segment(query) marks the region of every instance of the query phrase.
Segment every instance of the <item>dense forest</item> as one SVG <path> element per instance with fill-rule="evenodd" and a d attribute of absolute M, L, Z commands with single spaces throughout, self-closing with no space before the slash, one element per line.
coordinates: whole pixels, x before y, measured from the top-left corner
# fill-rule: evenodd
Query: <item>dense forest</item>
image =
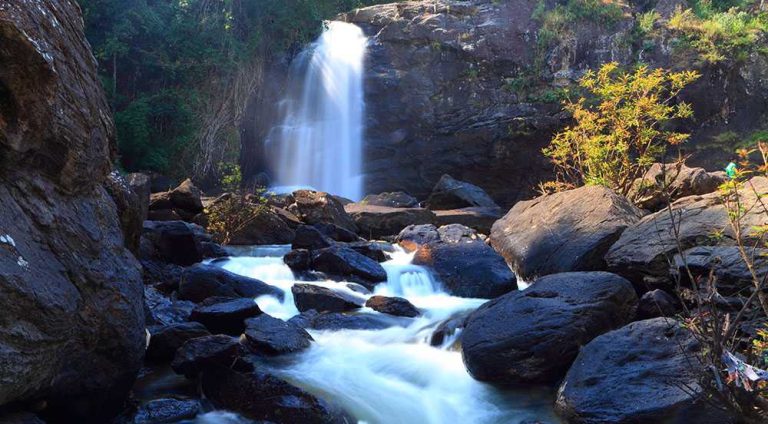
<path fill-rule="evenodd" d="M 239 149 L 238 124 L 251 91 L 261 83 L 264 67 L 274 60 L 288 60 L 321 32 L 323 21 L 341 12 L 365 5 L 384 2 L 371 0 L 105 0 L 80 0 L 86 23 L 86 35 L 99 62 L 100 74 L 115 116 L 120 154 L 120 166 L 127 171 L 152 171 L 180 178 L 192 175 L 201 180 L 219 177 L 236 163 Z"/>

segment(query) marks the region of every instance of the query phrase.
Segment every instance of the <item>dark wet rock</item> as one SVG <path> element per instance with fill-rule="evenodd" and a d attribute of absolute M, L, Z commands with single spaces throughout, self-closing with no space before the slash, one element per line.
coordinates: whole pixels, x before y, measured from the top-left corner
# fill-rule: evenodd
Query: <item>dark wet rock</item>
<path fill-rule="evenodd" d="M 201 253 L 204 258 L 222 258 L 230 256 L 224 247 L 217 243 L 208 241 L 203 241 L 205 242 L 201 242 Z"/>
<path fill-rule="evenodd" d="M 245 344 L 252 352 L 261 354 L 272 355 L 278 355 L 298 352 L 309 347 L 313 339 L 304 329 L 293 323 L 284 321 L 265 314 L 263 314 L 257 317 L 246 320 Z"/>
<path fill-rule="evenodd" d="M 372 296 L 366 301 L 365 306 L 370 308 L 378 312 L 396 316 L 411 317 L 416 317 L 422 315 L 417 308 L 406 299 L 398 297 Z"/>
<path fill-rule="evenodd" d="M 369 289 L 364 286 L 360 284 L 346 282 L 345 286 L 354 292 L 362 294 L 367 295 L 372 293 Z"/>
<path fill-rule="evenodd" d="M 151 336 L 149 345 L 146 352 L 146 359 L 154 361 L 171 361 L 177 351 L 187 340 L 210 335 L 210 333 L 203 324 L 196 322 L 185 322 L 165 326 L 153 329 L 150 329 Z"/>
<path fill-rule="evenodd" d="M 673 201 L 683 197 L 708 194 L 715 191 L 726 179 L 715 174 L 709 173 L 703 168 L 694 168 L 688 167 L 683 164 L 666 164 L 654 163 L 643 177 L 634 181 L 629 197 L 635 199 L 634 203 L 640 208 L 656 212 L 666 206 L 667 196 Z"/>
<path fill-rule="evenodd" d="M 478 207 L 499 209 L 499 207 L 484 190 L 477 186 L 467 182 L 457 180 L 446 174 L 442 176 L 435 186 L 426 202 L 427 208 L 431 210 L 446 210 L 459 209 L 469 207 Z"/>
<path fill-rule="evenodd" d="M 298 227 L 295 233 L 295 237 L 292 244 L 293 249 L 307 249 L 312 250 L 325 248 L 334 245 L 334 240 L 324 234 L 316 227 L 308 225 L 303 225 Z"/>
<path fill-rule="evenodd" d="M 188 266 L 203 260 L 201 244 L 192 227 L 181 221 L 168 221 L 164 222 L 144 221 L 143 236 L 148 242 L 142 244 L 141 259 L 155 259 L 183 266 Z"/>
<path fill-rule="evenodd" d="M 393 208 L 411 208 L 418 207 L 419 203 L 417 199 L 404 192 L 387 192 L 374 195 L 368 195 L 359 203 L 374 206 L 383 206 Z"/>
<path fill-rule="evenodd" d="M 349 243 L 363 241 L 356 233 L 331 223 L 321 223 L 319 224 L 314 224 L 314 228 L 321 232 L 325 236 L 335 241 Z"/>
<path fill-rule="evenodd" d="M 561 272 L 603 270 L 607 268 L 603 256 L 627 227 L 640 221 L 641 212 L 627 200 L 604 187 L 596 186 L 586 186 L 581 188 L 539 197 L 535 199 L 517 203 L 506 216 L 494 224 L 490 237 L 491 244 L 505 259 L 518 276 L 526 280 L 545 275 Z"/>
<path fill-rule="evenodd" d="M 422 208 L 393 208 L 381 206 L 366 205 L 358 203 L 354 203 L 346 206 L 345 208 L 356 224 L 358 228 L 358 234 L 367 239 L 379 238 L 398 235 L 405 227 L 410 225 L 433 224 L 436 218 L 433 212 Z"/>
<path fill-rule="evenodd" d="M 449 292 L 456 296 L 476 298 L 494 298 L 513 290 L 517 290 L 517 281 L 515 276 L 504 261 L 490 246 L 479 240 L 464 241 L 456 243 L 441 241 L 429 242 L 418 249 L 413 260 L 413 264 L 431 267 L 438 279 Z"/>
<path fill-rule="evenodd" d="M 677 254 L 674 258 L 674 266 L 671 272 L 679 277 L 683 285 L 691 286 L 690 278 L 688 274 L 688 269 L 696 280 L 707 281 L 712 271 L 717 279 L 717 288 L 719 292 L 728 295 L 733 295 L 753 286 L 752 275 L 741 256 L 737 246 L 698 246 L 685 251 L 684 255 Z M 768 274 L 768 249 L 762 248 L 748 249 L 756 275 L 760 278 Z"/>
<path fill-rule="evenodd" d="M 697 246 L 715 245 L 722 246 L 733 246 L 735 237 L 729 223 L 727 211 L 721 200 L 719 193 L 712 193 L 701 196 L 691 196 L 680 199 L 672 204 L 672 217 L 666 209 L 644 217 L 639 222 L 626 229 L 618 240 L 612 245 L 605 258 L 609 270 L 623 276 L 633 282 L 639 289 L 672 287 L 674 283 L 668 260 L 678 254 L 678 241 L 675 236 L 674 226 L 678 227 L 679 243 L 684 250 Z M 743 236 L 747 237 L 754 232 L 755 227 L 765 224 L 765 212 L 762 208 L 755 193 L 762 195 L 768 194 L 768 178 L 762 176 L 753 178 L 747 182 L 747 187 L 740 192 L 740 201 L 746 212 L 741 221 Z M 721 238 L 712 236 L 722 232 Z"/>
<path fill-rule="evenodd" d="M 312 269 L 343 278 L 347 278 L 371 288 L 376 284 L 387 280 L 387 275 L 385 270 L 378 262 L 347 247 L 341 246 L 333 246 L 328 248 L 317 250 L 311 252 L 312 260 Z"/>
<path fill-rule="evenodd" d="M 199 400 L 186 400 L 170 398 L 152 400 L 141 406 L 133 417 L 132 424 L 170 424 L 185 420 L 194 419 L 202 409 Z"/>
<path fill-rule="evenodd" d="M 298 250 L 293 250 L 287 253 L 283 258 L 284 263 L 294 271 L 305 271 L 310 269 L 312 264 L 312 259 L 311 255 L 309 251 L 305 249 L 296 249 Z"/>
<path fill-rule="evenodd" d="M 138 262 L 126 248 L 117 208 L 103 186 L 116 161 L 116 141 L 111 112 L 98 75 L 97 65 L 84 34 L 82 14 L 77 2 L 44 0 L 32 2 L 4 1 L 0 10 L 0 215 L 0 405 L 45 397 L 47 410 L 59 420 L 73 422 L 108 422 L 122 407 L 142 362 L 145 339 L 141 273 Z"/>
<path fill-rule="evenodd" d="M 173 300 L 161 293 L 153 287 L 145 286 L 144 290 L 145 294 L 145 315 L 147 324 L 160 325 L 168 325 L 185 322 L 196 305 L 192 302 L 186 301 Z"/>
<path fill-rule="evenodd" d="M 679 322 L 665 317 L 636 322 L 598 337 L 584 346 L 562 382 L 557 398 L 556 411 L 569 423 L 589 424 L 608 423 L 682 423 L 725 424 L 735 422 L 733 415 L 721 409 L 717 402 L 700 383 L 702 375 L 709 372 L 696 357 L 702 350 L 695 337 Z"/>
<path fill-rule="evenodd" d="M 125 176 L 126 181 L 133 192 L 136 193 L 139 204 L 139 209 L 142 217 L 142 221 L 147 220 L 149 205 L 149 201 L 151 193 L 151 181 L 148 175 L 141 173 L 131 173 Z"/>
<path fill-rule="evenodd" d="M 398 244 L 407 250 L 412 251 L 417 250 L 421 245 L 440 240 L 440 236 L 434 224 L 423 224 L 421 225 L 409 225 L 400 232 L 396 240 Z"/>
<path fill-rule="evenodd" d="M 430 338 L 430 345 L 436 347 L 442 347 L 451 337 L 455 335 L 457 331 L 463 330 L 465 326 L 467 318 L 469 314 L 464 313 L 445 320 L 438 325 L 433 332 Z M 458 344 L 460 344 L 460 337 L 456 340 L 455 344 L 448 347 L 454 347 Z"/>
<path fill-rule="evenodd" d="M 386 253 L 389 252 L 394 252 L 394 247 L 388 243 L 382 242 L 374 242 L 360 241 L 362 242 L 347 243 L 347 247 L 362 255 L 380 263 L 389 260 L 389 258 Z"/>
<path fill-rule="evenodd" d="M 227 334 L 235 336 L 242 334 L 245 328 L 245 320 L 249 318 L 256 317 L 262 313 L 258 306 L 252 298 L 243 298 L 241 299 L 226 299 L 207 305 L 203 304 L 195 308 L 190 315 L 189 320 L 200 322 L 214 334 Z"/>
<path fill-rule="evenodd" d="M 184 268 L 178 265 L 163 262 L 155 260 L 140 260 L 143 271 L 143 278 L 145 285 L 152 285 L 165 293 L 169 293 L 178 289 L 184 269 Z"/>
<path fill-rule="evenodd" d="M 317 224 L 330 223 L 350 231 L 356 232 L 357 228 L 354 222 L 344 209 L 344 206 L 334 197 L 327 193 L 308 190 L 300 190 L 292 193 L 291 198 L 292 202 L 286 209 L 295 215 L 305 223 L 310 225 Z"/>
<path fill-rule="evenodd" d="M 184 181 L 177 187 L 169 192 L 169 199 L 174 209 L 179 210 L 187 211 L 193 214 L 203 212 L 203 206 L 201 198 L 202 194 L 201 190 L 195 186 L 193 182 L 189 179 Z"/>
<path fill-rule="evenodd" d="M 256 210 L 253 218 L 247 224 L 237 231 L 232 234 L 229 244 L 234 245 L 272 245 L 289 244 L 294 241 L 294 231 L 278 210 L 275 208 L 258 205 L 253 206 Z"/>
<path fill-rule="evenodd" d="M 363 306 L 364 301 L 360 299 L 344 293 L 334 291 L 328 288 L 318 286 L 310 284 L 296 284 L 292 287 L 292 291 L 297 309 L 302 312 L 314 309 L 320 312 L 344 312 L 358 309 Z"/>
<path fill-rule="evenodd" d="M 448 210 L 440 210 L 434 211 L 436 217 L 435 222 L 437 226 L 443 226 L 451 224 L 458 224 L 466 226 L 484 234 L 490 234 L 493 224 L 503 216 L 503 211 L 499 208 L 490 208 L 473 207 L 467 208 Z"/>
<path fill-rule="evenodd" d="M 480 240 L 484 240 L 484 236 L 479 235 L 476 230 L 460 224 L 450 224 L 448 225 L 442 226 L 437 229 L 440 240 L 447 243 L 454 243 L 471 242 Z"/>
<path fill-rule="evenodd" d="M 219 365 L 227 367 L 233 364 L 239 353 L 240 345 L 237 338 L 224 335 L 212 335 L 187 340 L 177 351 L 171 365 L 172 369 L 178 374 L 182 374 L 190 378 L 197 376 L 200 372 Z"/>
<path fill-rule="evenodd" d="M 478 380 L 501 384 L 551 384 L 563 377 L 582 346 L 597 336 L 627 323 L 634 317 L 638 300 L 632 285 L 624 279 L 616 275 L 603 272 L 580 272 L 555 274 L 538 279 L 526 290 L 513 292 L 484 304 L 468 318 L 466 326 L 462 333 L 462 351 L 465 365 L 470 373 Z"/>
<path fill-rule="evenodd" d="M 285 296 L 282 290 L 258 280 L 232 273 L 213 264 L 198 264 L 184 270 L 178 290 L 178 299 L 187 300 L 198 303 L 210 297 L 218 296 L 252 298 L 264 295 L 272 295 L 280 300 Z"/>
<path fill-rule="evenodd" d="M 146 216 L 143 212 L 142 208 L 142 204 L 137 193 L 135 193 L 125 178 L 118 171 L 114 171 L 108 175 L 104 185 L 108 193 L 115 203 L 126 247 L 134 253 L 138 252 L 140 239 L 142 232 L 143 223 Z"/>
<path fill-rule="evenodd" d="M 678 309 L 677 306 L 678 302 L 671 295 L 660 289 L 656 289 L 645 293 L 641 296 L 637 312 L 638 319 L 647 319 L 659 317 L 671 317 L 675 315 Z"/>
<path fill-rule="evenodd" d="M 159 209 L 155 210 L 149 210 L 147 219 L 151 221 L 181 221 L 182 217 L 178 213 L 172 209 Z"/>
<path fill-rule="evenodd" d="M 380 330 L 397 326 L 406 327 L 411 321 L 407 319 L 384 315 L 378 315 L 361 313 L 351 314 L 332 312 L 319 313 L 313 309 L 302 313 L 288 320 L 303 328 L 334 331 L 347 330 Z"/>
<path fill-rule="evenodd" d="M 339 409 L 277 377 L 262 372 L 240 373 L 224 367 L 204 371 L 202 377 L 202 389 L 207 399 L 211 400 L 218 408 L 234 411 L 250 419 L 274 422 L 318 424 L 342 424 L 352 422 L 351 418 Z"/>

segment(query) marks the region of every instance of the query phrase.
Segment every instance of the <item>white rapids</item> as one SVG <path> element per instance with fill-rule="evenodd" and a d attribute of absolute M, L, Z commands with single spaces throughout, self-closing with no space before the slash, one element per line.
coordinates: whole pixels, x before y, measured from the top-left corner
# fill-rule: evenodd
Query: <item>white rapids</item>
<path fill-rule="evenodd" d="M 544 389 L 532 389 L 513 391 L 499 389 L 472 379 L 464 367 L 460 352 L 456 347 L 457 334 L 448 337 L 440 347 L 433 347 L 428 343 L 436 327 L 448 318 L 472 311 L 486 300 L 454 297 L 446 293 L 427 269 L 411 264 L 412 255 L 398 249 L 384 265 L 388 275 L 388 281 L 377 286 L 373 294 L 404 297 L 423 311 L 423 316 L 413 320 L 407 327 L 393 327 L 382 330 L 310 331 L 315 341 L 310 348 L 290 361 L 274 368 L 276 374 L 314 394 L 339 405 L 362 423 L 419 423 L 488 423 L 559 422 L 551 410 L 552 393 Z M 241 255 L 218 264 L 229 271 L 255 278 L 283 289 L 287 295 L 282 303 L 269 295 L 255 300 L 266 313 L 284 319 L 298 314 L 289 290 L 295 282 L 292 272 L 281 260 L 290 247 L 261 247 L 232 252 Z M 310 282 L 358 296 L 369 297 L 351 291 L 343 282 Z M 363 308 L 362 313 L 379 314 L 371 309 Z"/>
<path fill-rule="evenodd" d="M 311 188 L 336 194 L 356 201 L 361 199 L 363 194 L 362 166 L 364 101 L 363 80 L 363 67 L 367 41 L 361 29 L 355 25 L 343 22 L 330 22 L 319 39 L 297 58 L 293 65 L 288 84 L 288 94 L 280 103 L 281 123 L 272 129 L 266 141 L 266 147 L 276 179 L 276 186 L 270 190 L 277 193 L 290 192 L 298 188 Z"/>

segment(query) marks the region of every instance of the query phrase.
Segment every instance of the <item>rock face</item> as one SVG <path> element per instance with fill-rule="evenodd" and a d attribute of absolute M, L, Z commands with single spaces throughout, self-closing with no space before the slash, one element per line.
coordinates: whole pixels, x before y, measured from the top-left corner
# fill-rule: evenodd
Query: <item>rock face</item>
<path fill-rule="evenodd" d="M 191 180 L 187 179 L 174 189 L 166 192 L 154 193 L 150 195 L 149 210 L 149 215 L 151 220 L 172 220 L 181 219 L 191 222 L 199 214 L 203 212 L 202 195 L 201 190 L 197 188 Z M 169 219 L 160 219 L 164 217 Z"/>
<path fill-rule="evenodd" d="M 689 278 L 685 264 L 695 278 L 702 278 L 704 282 L 712 271 L 717 279 L 717 290 L 724 295 L 733 295 L 747 287 L 753 287 L 752 276 L 736 246 L 699 246 L 684 251 L 684 257 L 678 253 L 674 258 L 674 267 L 671 271 L 681 277 L 681 283 L 690 284 Z M 759 249 L 747 249 L 748 254 L 753 255 L 753 265 L 756 275 L 760 278 L 768 273 L 768 249 Z"/>
<path fill-rule="evenodd" d="M 435 214 L 427 209 L 419 208 L 397 208 L 359 204 L 351 204 L 344 207 L 355 222 L 359 230 L 359 234 L 366 238 L 378 238 L 396 235 L 407 226 L 413 225 L 430 224 L 435 222 Z"/>
<path fill-rule="evenodd" d="M 142 206 L 139 196 L 131 187 L 125 178 L 120 175 L 116 170 L 109 174 L 105 183 L 105 187 L 115 203 L 117 210 L 126 247 L 135 254 L 138 252 L 143 223 L 146 217 L 143 213 Z"/>
<path fill-rule="evenodd" d="M 374 206 L 382 206 L 396 208 L 411 208 L 418 207 L 419 203 L 417 199 L 404 192 L 389 192 L 385 193 L 381 193 L 376 195 L 368 195 L 359 203 Z"/>
<path fill-rule="evenodd" d="M 333 196 L 323 192 L 318 192 L 310 190 L 298 190 L 292 194 L 287 210 L 295 215 L 305 223 L 311 225 L 328 223 L 333 224 L 350 231 L 355 232 L 357 229 L 354 222 L 344 209 L 344 206 Z"/>
<path fill-rule="evenodd" d="M 294 238 L 294 231 L 285 221 L 281 216 L 277 208 L 269 207 L 261 207 L 255 218 L 242 228 L 233 234 L 229 242 L 230 245 L 265 245 L 288 244 L 292 243 Z"/>
<path fill-rule="evenodd" d="M 494 298 L 517 288 L 517 279 L 501 257 L 477 235 L 475 231 L 457 224 L 436 228 L 425 227 L 408 229 L 399 236 L 401 243 L 416 243 L 418 247 L 413 260 L 413 264 L 431 267 L 446 290 L 456 296 L 478 298 Z M 435 232 L 438 239 L 434 241 L 426 241 L 435 237 Z"/>
<path fill-rule="evenodd" d="M 657 211 L 665 206 L 665 201 L 664 191 L 668 192 L 672 200 L 694 195 L 702 195 L 715 192 L 725 179 L 713 173 L 709 173 L 703 168 L 691 168 L 682 164 L 678 165 L 670 164 L 664 165 L 656 162 L 646 173 L 642 178 L 637 179 L 634 183 L 630 197 L 635 199 L 635 203 L 638 207 L 652 211 Z"/>
<path fill-rule="evenodd" d="M 142 246 L 142 251 L 140 255 L 142 259 L 154 259 L 182 266 L 188 266 L 203 260 L 203 251 L 201 240 L 196 235 L 193 227 L 183 221 L 144 221 L 143 236 L 147 240 Z"/>
<path fill-rule="evenodd" d="M 578 424 L 658 422 L 673 423 L 734 423 L 733 416 L 718 408 L 714 399 L 710 398 L 700 383 L 701 375 L 708 372 L 695 357 L 700 351 L 700 346 L 691 333 L 678 322 L 667 317 L 636 322 L 598 337 L 583 347 L 564 380 L 558 393 L 556 408 L 558 412 L 567 422 Z"/>
<path fill-rule="evenodd" d="M 577 189 L 544 196 L 528 201 L 519 202 L 500 220 L 493 227 L 490 238 L 491 244 L 505 259 L 519 277 L 529 280 L 539 276 L 562 272 L 602 270 L 606 268 L 603 258 L 607 251 L 627 227 L 639 221 L 641 213 L 625 199 L 607 188 L 596 186 L 586 186 Z"/>
<path fill-rule="evenodd" d="M 468 318 L 462 337 L 462 352 L 465 365 L 475 379 L 500 384 L 551 384 L 563 377 L 582 346 L 597 336 L 629 322 L 634 316 L 638 300 L 632 285 L 621 277 L 603 272 L 584 272 L 555 274 L 538 279 L 526 290 L 513 292 L 484 304 Z"/>
<path fill-rule="evenodd" d="M 34 2 L 3 2 L 0 12 L 0 131 L 0 308 L 0 404 L 42 397 L 47 401 L 47 413 L 77 422 L 107 421 L 121 406 L 140 366 L 145 343 L 141 277 L 138 264 L 125 247 L 115 205 L 102 185 L 111 169 L 115 146 L 113 121 L 96 72 L 96 63 L 83 34 L 81 13 L 75 1 L 42 0 Z"/>
<path fill-rule="evenodd" d="M 678 252 L 673 226 L 679 226 L 680 245 L 683 249 L 714 244 L 725 246 L 734 245 L 733 232 L 730 227 L 727 211 L 718 193 L 705 195 L 685 197 L 672 204 L 673 217 L 665 210 L 643 217 L 638 223 L 627 228 L 608 252 L 605 259 L 610 271 L 624 276 L 641 288 L 664 286 L 672 284 L 668 258 L 673 258 Z M 748 212 L 741 220 L 743 234 L 748 235 L 753 231 L 753 227 L 766 224 L 766 213 L 762 208 L 755 193 L 762 195 L 768 193 L 768 177 L 754 177 L 748 183 L 748 188 L 741 191 L 741 203 Z M 713 235 L 722 231 L 722 237 L 714 238 Z"/>
<path fill-rule="evenodd" d="M 471 207 L 498 208 L 498 206 L 488 194 L 479 187 L 469 183 L 457 180 L 446 174 L 442 176 L 435 186 L 426 202 L 428 210 L 447 210 Z"/>

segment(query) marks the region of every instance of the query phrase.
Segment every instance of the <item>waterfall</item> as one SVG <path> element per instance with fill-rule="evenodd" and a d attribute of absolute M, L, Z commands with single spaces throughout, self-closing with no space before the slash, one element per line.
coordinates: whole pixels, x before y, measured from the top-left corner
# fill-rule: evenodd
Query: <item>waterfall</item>
<path fill-rule="evenodd" d="M 360 28 L 352 24 L 341 22 L 329 22 L 322 36 L 310 48 L 299 56 L 293 66 L 293 71 L 289 77 L 287 97 L 280 103 L 282 122 L 270 132 L 266 144 L 277 186 L 272 190 L 285 192 L 300 187 L 309 187 L 359 201 L 363 195 L 362 166 L 363 120 L 364 113 L 363 66 L 367 40 Z"/>

